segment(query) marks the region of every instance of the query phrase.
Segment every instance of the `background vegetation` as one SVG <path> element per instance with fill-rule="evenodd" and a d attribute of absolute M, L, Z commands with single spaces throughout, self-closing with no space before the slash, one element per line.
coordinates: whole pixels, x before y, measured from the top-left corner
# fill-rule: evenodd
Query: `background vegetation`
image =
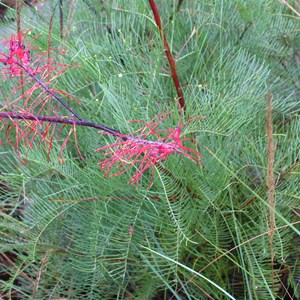
<path fill-rule="evenodd" d="M 300 129 L 299 106 L 299 16 L 281 2 L 272 0 L 157 1 L 162 24 L 173 55 L 177 60 L 177 70 L 186 103 L 185 119 L 203 115 L 183 128 L 183 134 L 196 139 L 198 149 L 202 155 L 203 168 L 178 155 L 173 155 L 156 167 L 153 185 L 148 187 L 150 172 L 145 174 L 138 187 L 127 184 L 133 172 L 110 178 L 104 177 L 98 165 L 105 153 L 93 151 L 115 140 L 88 128 L 77 128 L 77 136 L 84 161 L 79 157 L 74 140 L 70 141 L 62 156 L 60 149 L 65 138 L 63 131 L 55 137 L 50 161 L 39 144 L 28 152 L 24 145 L 18 156 L 7 141 L 5 130 L 1 129 L 0 168 L 0 293 L 4 299 L 294 299 L 300 298 L 299 230 L 299 135 Z M 50 31 L 52 47 L 65 49 L 65 55 L 56 59 L 75 66 L 57 78 L 53 86 L 79 98 L 80 104 L 72 102 L 73 108 L 85 118 L 109 126 L 128 134 L 141 126 L 128 120 L 141 120 L 148 122 L 159 113 L 170 113 L 163 128 L 175 128 L 179 123 L 177 95 L 172 79 L 161 36 L 148 1 L 128 0 L 87 1 L 53 1 L 38 11 L 21 11 L 22 28 L 28 29 L 40 51 L 47 51 Z M 12 93 L 15 81 L 7 78 L 0 86 L 2 110 L 7 99 L 14 99 Z M 16 14 L 11 9 L 1 23 L 2 28 L 15 27 L 11 20 Z M 289 1 L 296 8 L 299 1 Z M 28 158 L 26 164 L 20 163 L 20 159 Z"/>

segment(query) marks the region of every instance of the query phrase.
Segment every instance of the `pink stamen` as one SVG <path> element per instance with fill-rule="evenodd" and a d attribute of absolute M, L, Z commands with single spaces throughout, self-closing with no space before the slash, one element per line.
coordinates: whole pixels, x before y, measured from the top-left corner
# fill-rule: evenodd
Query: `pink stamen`
<path fill-rule="evenodd" d="M 137 167 L 136 171 L 129 181 L 129 183 L 138 185 L 144 172 L 151 168 L 152 174 L 149 185 L 150 187 L 152 185 L 154 169 L 155 165 L 166 160 L 169 155 L 174 153 L 178 153 L 186 157 L 190 160 L 202 166 L 200 153 L 196 150 L 184 146 L 183 141 L 190 140 L 196 145 L 195 139 L 182 139 L 181 134 L 182 125 L 174 129 L 170 128 L 166 131 L 168 136 L 162 137 L 162 131 L 156 129 L 162 121 L 166 119 L 166 115 L 162 115 L 160 114 L 153 119 L 140 130 L 140 134 L 134 137 L 127 135 L 125 139 L 121 137 L 114 143 L 110 145 L 98 148 L 96 152 L 107 150 L 104 159 L 99 164 L 101 169 L 105 171 L 104 176 L 118 176 L 123 174 L 134 167 Z M 145 139 L 152 136 L 156 138 L 156 140 Z"/>

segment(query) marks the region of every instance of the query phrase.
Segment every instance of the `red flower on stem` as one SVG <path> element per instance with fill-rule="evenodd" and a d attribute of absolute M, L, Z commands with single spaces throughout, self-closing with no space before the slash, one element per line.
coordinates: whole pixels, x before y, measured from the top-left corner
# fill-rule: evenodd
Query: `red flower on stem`
<path fill-rule="evenodd" d="M 8 54 L 0 52 L 0 62 L 4 63 L 3 74 L 5 79 L 17 78 L 12 93 L 6 98 L 6 105 L 3 105 L 1 114 L 6 117 L 0 117 L 1 128 L 6 127 L 6 135 L 7 139 L 14 147 L 18 154 L 20 140 L 22 140 L 24 145 L 28 150 L 32 148 L 35 140 L 39 140 L 48 154 L 49 159 L 54 135 L 59 134 L 66 125 L 58 126 L 60 124 L 52 121 L 45 123 L 38 117 L 42 112 L 46 114 L 54 112 L 58 118 L 60 110 L 58 106 L 51 101 L 51 99 L 56 100 L 62 104 L 74 117 L 76 114 L 58 95 L 65 95 L 72 99 L 76 99 L 63 91 L 51 89 L 50 86 L 51 82 L 64 72 L 68 67 L 67 65 L 58 63 L 57 56 L 63 52 L 59 50 L 53 58 L 49 54 L 55 53 L 55 49 L 50 49 L 42 53 L 36 48 L 32 48 L 32 43 L 29 43 L 25 40 L 26 32 L 20 32 L 16 35 L 12 35 L 10 40 L 5 42 L 9 47 Z M 73 126 L 61 148 L 62 152 L 66 145 L 66 140 L 69 140 L 71 134 L 73 134 L 75 139 L 77 150 L 76 131 Z M 16 114 L 18 114 L 18 118 L 13 118 Z M 72 115 L 69 119 L 73 119 Z M 8 113 L 15 113 L 10 115 Z M 79 155 L 81 156 L 80 150 Z"/>
<path fill-rule="evenodd" d="M 183 145 L 183 142 L 189 140 L 196 144 L 195 139 L 183 138 L 181 135 L 182 128 L 188 123 L 192 121 L 192 119 L 174 129 L 170 128 L 166 130 L 158 130 L 157 127 L 166 119 L 168 115 L 159 114 L 155 117 L 141 129 L 138 132 L 134 132 L 135 136 L 129 135 L 124 136 L 120 135 L 117 141 L 113 144 L 98 148 L 96 152 L 107 150 L 105 157 L 101 163 L 100 161 L 100 168 L 105 170 L 104 176 L 118 176 L 123 174 L 135 167 L 136 170 L 129 183 L 138 185 L 144 172 L 148 169 L 151 169 L 152 173 L 149 185 L 150 187 L 152 185 L 155 165 L 166 160 L 169 155 L 175 153 L 181 154 L 196 163 L 202 166 L 200 153 L 198 151 Z M 131 121 L 134 122 L 142 122 L 140 121 Z"/>

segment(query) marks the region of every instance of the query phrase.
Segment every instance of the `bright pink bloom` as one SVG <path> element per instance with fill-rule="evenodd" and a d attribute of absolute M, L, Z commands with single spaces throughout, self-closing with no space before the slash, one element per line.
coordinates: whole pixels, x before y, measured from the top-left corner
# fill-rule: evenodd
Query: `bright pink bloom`
<path fill-rule="evenodd" d="M 6 104 L 2 109 L 3 112 L 13 113 L 14 112 L 25 117 L 20 119 L 6 118 L 0 118 L 1 129 L 6 126 L 7 140 L 13 145 L 17 153 L 21 139 L 28 151 L 33 147 L 34 141 L 39 140 L 49 155 L 52 148 L 52 144 L 55 134 L 56 138 L 66 126 L 57 124 L 54 122 L 40 122 L 38 117 L 42 114 L 46 116 L 50 114 L 54 117 L 58 117 L 60 110 L 57 105 L 60 101 L 66 108 L 70 107 L 57 95 L 63 95 L 77 101 L 74 97 L 63 91 L 51 89 L 51 82 L 64 72 L 69 67 L 64 64 L 59 64 L 57 56 L 63 52 L 50 49 L 46 52 L 36 51 L 32 51 L 37 49 L 32 47 L 32 43 L 25 40 L 26 32 L 21 31 L 16 35 L 12 35 L 9 41 L 4 42 L 8 47 L 8 54 L 0 52 L 0 63 L 4 63 L 5 67 L 0 69 L 6 78 L 16 78 L 15 84 L 12 92 L 6 99 Z M 62 146 L 61 151 L 65 148 L 67 142 L 72 134 L 75 139 L 77 149 L 78 149 L 75 124 L 68 134 Z M 74 112 L 69 110 L 70 115 L 69 119 L 73 118 L 72 113 Z M 36 119 L 32 120 L 33 116 Z M 32 119 L 26 119 L 27 117 Z"/>
<path fill-rule="evenodd" d="M 24 43 L 24 34 L 23 32 L 19 32 L 16 37 L 13 34 L 9 42 L 10 46 L 9 49 L 9 54 L 5 54 L 1 52 L 0 53 L 0 62 L 5 63 L 3 64 L 8 65 L 11 75 L 20 75 L 24 69 L 29 69 L 27 70 L 34 71 L 29 67 L 30 63 L 30 50 L 26 49 L 27 48 Z"/>
<path fill-rule="evenodd" d="M 105 171 L 104 176 L 118 176 L 126 172 L 135 166 L 137 168 L 129 183 L 138 185 L 144 172 L 150 168 L 152 172 L 152 174 L 149 185 L 151 186 L 153 179 L 155 165 L 165 160 L 170 154 L 175 153 L 181 154 L 190 160 L 202 166 L 201 161 L 201 155 L 197 150 L 183 146 L 183 142 L 189 140 L 196 144 L 195 139 L 182 138 L 181 133 L 181 129 L 186 123 L 173 129 L 172 128 L 162 131 L 156 128 L 166 119 L 167 115 L 158 115 L 142 128 L 137 136 L 124 135 L 120 135 L 117 142 L 97 149 L 96 152 L 107 150 L 104 159 L 100 163 L 100 168 Z M 161 136 L 163 131 L 166 135 L 167 136 Z"/>

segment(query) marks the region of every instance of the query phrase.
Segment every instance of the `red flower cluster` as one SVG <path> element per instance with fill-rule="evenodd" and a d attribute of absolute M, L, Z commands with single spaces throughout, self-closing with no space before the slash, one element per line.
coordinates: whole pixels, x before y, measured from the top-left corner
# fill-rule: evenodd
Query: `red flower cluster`
<path fill-rule="evenodd" d="M 5 63 L 3 64 L 8 65 L 10 75 L 20 75 L 24 69 L 29 69 L 27 70 L 34 71 L 29 68 L 30 62 L 30 50 L 26 50 L 26 48 L 24 42 L 24 36 L 23 32 L 19 32 L 16 37 L 13 35 L 10 40 L 9 54 L 7 55 L 1 52 L 0 53 L 0 62 Z"/>
<path fill-rule="evenodd" d="M 149 186 L 152 184 L 154 173 L 154 168 L 156 164 L 165 160 L 171 153 L 178 153 L 186 157 L 192 161 L 202 166 L 200 153 L 196 150 L 184 146 L 182 142 L 189 140 L 196 145 L 195 139 L 182 138 L 181 133 L 181 129 L 192 120 L 190 120 L 184 124 L 175 128 L 176 129 L 169 128 L 166 130 L 158 130 L 157 127 L 168 117 L 165 115 L 159 114 L 148 123 L 141 129 L 139 134 L 134 137 L 130 135 L 120 136 L 119 137 L 117 142 L 97 149 L 96 152 L 111 149 L 106 152 L 104 160 L 100 164 L 100 168 L 106 170 L 104 175 L 109 176 L 118 176 L 123 174 L 129 170 L 135 167 L 137 168 L 129 183 L 138 185 L 144 172 L 149 168 L 152 170 L 152 174 Z M 165 136 L 161 136 L 164 131 Z M 132 121 L 136 123 L 141 121 Z"/>
<path fill-rule="evenodd" d="M 50 89 L 50 85 L 52 81 L 65 71 L 68 66 L 57 62 L 56 57 L 52 58 L 49 53 L 55 53 L 55 49 L 50 49 L 46 52 L 36 51 L 35 55 L 33 51 L 38 49 L 32 47 L 32 43 L 26 40 L 26 32 L 21 31 L 16 35 L 12 35 L 9 41 L 4 42 L 9 48 L 7 54 L 0 51 L 0 63 L 5 64 L 1 71 L 6 78 L 17 78 L 12 91 L 6 98 L 6 105 L 3 106 L 0 112 L 0 130 L 5 128 L 8 142 L 14 146 L 16 153 L 19 153 L 19 147 L 21 139 L 23 144 L 29 151 L 33 146 L 35 141 L 39 140 L 47 152 L 49 157 L 52 146 L 54 135 L 57 137 L 66 126 L 63 122 L 60 126 L 59 119 L 60 107 L 57 105 L 59 101 L 67 108 L 69 108 L 58 95 L 60 94 L 76 100 L 74 97 L 63 91 Z M 56 120 L 52 122 L 53 116 L 51 116 L 49 121 L 44 121 L 43 117 L 55 113 Z M 67 138 L 69 140 L 71 132 L 75 135 L 75 131 L 74 126 L 69 131 Z M 62 146 L 62 151 L 66 144 L 66 140 Z M 57 55 L 61 54 L 62 51 L 58 51 Z"/>
<path fill-rule="evenodd" d="M 4 42 L 9 45 L 9 53 L 7 54 L 0 52 L 0 61 L 6 66 L 3 70 L 4 75 L 11 77 L 15 77 L 19 79 L 14 86 L 13 93 L 7 98 L 7 108 L 10 108 L 9 102 L 11 96 L 14 97 L 13 104 L 16 109 L 34 114 L 39 114 L 43 112 L 47 114 L 53 111 L 58 111 L 57 106 L 49 103 L 51 99 L 55 98 L 53 94 L 61 94 L 73 99 L 75 98 L 63 91 L 50 89 L 50 84 L 68 68 L 71 67 L 62 63 L 58 63 L 59 59 L 56 58 L 64 52 L 51 48 L 44 52 L 36 51 L 33 56 L 31 52 L 38 49 L 32 47 L 32 43 L 25 41 L 26 32 L 21 31 L 16 35 L 12 35 L 11 40 Z M 52 55 L 56 53 L 54 57 Z"/>

